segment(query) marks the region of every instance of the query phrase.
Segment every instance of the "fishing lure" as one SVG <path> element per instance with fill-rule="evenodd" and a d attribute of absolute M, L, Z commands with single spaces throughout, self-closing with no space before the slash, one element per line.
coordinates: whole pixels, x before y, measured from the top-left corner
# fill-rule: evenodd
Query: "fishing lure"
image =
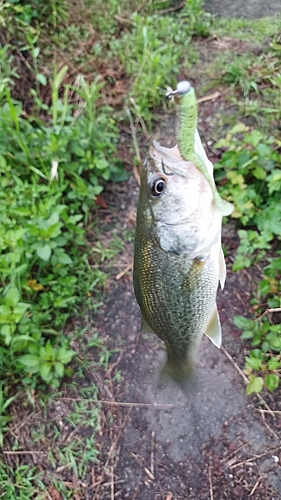
<path fill-rule="evenodd" d="M 188 81 L 179 81 L 175 91 L 171 87 L 167 87 L 166 96 L 169 99 L 175 98 L 179 105 L 178 110 L 179 123 L 177 132 L 178 148 L 183 159 L 194 163 L 204 176 L 208 182 L 212 190 L 214 202 L 222 215 L 230 215 L 233 210 L 233 205 L 221 198 L 218 192 L 213 178 L 202 159 L 194 150 L 194 137 L 198 119 L 196 97 L 194 89 Z"/>

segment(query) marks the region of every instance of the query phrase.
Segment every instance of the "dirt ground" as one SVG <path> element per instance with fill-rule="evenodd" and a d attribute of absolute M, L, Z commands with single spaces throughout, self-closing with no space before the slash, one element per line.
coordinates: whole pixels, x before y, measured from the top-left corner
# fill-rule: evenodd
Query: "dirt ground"
<path fill-rule="evenodd" d="M 206 0 L 204 4 L 204 9 L 217 17 L 230 18 L 254 19 L 269 16 L 280 15 L 281 9 L 281 0 L 246 0 Z"/>

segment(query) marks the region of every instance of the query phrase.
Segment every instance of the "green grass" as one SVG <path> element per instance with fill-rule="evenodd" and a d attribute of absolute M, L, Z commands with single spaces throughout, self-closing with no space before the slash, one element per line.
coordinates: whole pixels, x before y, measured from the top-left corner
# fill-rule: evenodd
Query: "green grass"
<path fill-rule="evenodd" d="M 45 486 L 41 479 L 42 473 L 37 473 L 36 467 L 31 467 L 28 465 L 23 465 L 14 468 L 6 466 L 1 462 L 0 469 L 0 498 L 4 500 L 45 500 L 46 496 L 45 492 Z"/>
<path fill-rule="evenodd" d="M 281 22 L 280 17 L 276 17 L 274 18 L 263 18 L 255 20 L 231 19 L 222 19 L 216 18 L 213 25 L 213 30 L 218 38 L 227 37 L 243 41 L 250 45 L 253 43 L 256 44 L 260 43 L 265 44 L 267 37 L 276 38 L 280 32 Z"/>

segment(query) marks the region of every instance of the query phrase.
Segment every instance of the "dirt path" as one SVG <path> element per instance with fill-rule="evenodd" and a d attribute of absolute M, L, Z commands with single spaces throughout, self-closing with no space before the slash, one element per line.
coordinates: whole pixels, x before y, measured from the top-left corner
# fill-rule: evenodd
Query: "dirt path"
<path fill-rule="evenodd" d="M 255 283 L 255 274 L 242 271 L 234 274 L 229 269 L 225 291 L 218 294 L 218 304 L 223 330 L 223 343 L 225 350 L 217 350 L 207 338 L 203 339 L 198 358 L 198 381 L 193 393 L 186 397 L 172 382 L 166 386 L 159 388 L 157 384 L 157 375 L 165 357 L 162 344 L 156 337 L 139 333 L 140 315 L 133 293 L 131 272 L 118 281 L 112 280 L 107 303 L 98 318 L 98 328 L 100 336 L 109 336 L 115 345 L 122 346 L 122 358 L 118 367 L 122 372 L 122 382 L 115 385 L 114 399 L 118 401 L 127 402 L 128 406 L 116 406 L 117 437 L 119 450 L 112 459 L 113 479 L 110 488 L 104 487 L 102 498 L 114 498 L 112 490 L 117 498 L 142 500 L 231 499 L 278 500 L 281 496 L 280 440 L 276 418 L 259 410 L 267 408 L 257 399 L 246 397 L 243 378 L 233 363 L 243 364 L 243 344 L 231 318 L 236 314 L 247 314 L 250 295 Z M 124 208 L 117 217 L 123 228 L 127 227 L 128 215 L 135 211 L 138 187 L 132 178 L 122 193 L 119 189 L 112 198 L 115 205 Z M 227 248 L 227 262 L 230 269 L 238 239 L 232 225 L 228 224 L 223 231 L 223 241 Z M 133 245 L 129 244 L 121 262 L 132 262 Z"/>
<path fill-rule="evenodd" d="M 268 16 L 280 15 L 281 9 L 281 0 L 266 1 L 262 0 L 234 0 L 206 0 L 204 4 L 204 9 L 209 12 L 216 16 L 226 18 L 230 18 L 255 19 L 263 17 Z"/>

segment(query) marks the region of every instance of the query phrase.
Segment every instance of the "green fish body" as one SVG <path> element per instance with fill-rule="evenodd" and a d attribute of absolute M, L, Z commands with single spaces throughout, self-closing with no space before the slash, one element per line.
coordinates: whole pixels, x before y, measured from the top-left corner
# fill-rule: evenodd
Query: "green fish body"
<path fill-rule="evenodd" d="M 219 279 L 223 288 L 225 277 L 225 264 L 221 246 L 221 229 L 222 215 L 213 203 L 212 189 L 205 177 L 196 167 L 194 163 L 183 160 L 177 147 L 172 149 L 164 148 L 154 141 L 154 145 L 151 149 L 141 172 L 141 184 L 138 204 L 134 253 L 134 287 L 136 298 L 142 312 L 142 330 L 154 333 L 165 342 L 167 350 L 167 361 L 163 371 L 168 374 L 177 382 L 181 384 L 189 377 L 192 371 L 196 352 L 203 335 L 207 335 L 218 348 L 221 344 L 221 328 L 216 305 L 216 296 Z M 198 133 L 196 131 L 195 140 L 197 152 L 211 174 L 210 165 L 203 149 Z"/>

